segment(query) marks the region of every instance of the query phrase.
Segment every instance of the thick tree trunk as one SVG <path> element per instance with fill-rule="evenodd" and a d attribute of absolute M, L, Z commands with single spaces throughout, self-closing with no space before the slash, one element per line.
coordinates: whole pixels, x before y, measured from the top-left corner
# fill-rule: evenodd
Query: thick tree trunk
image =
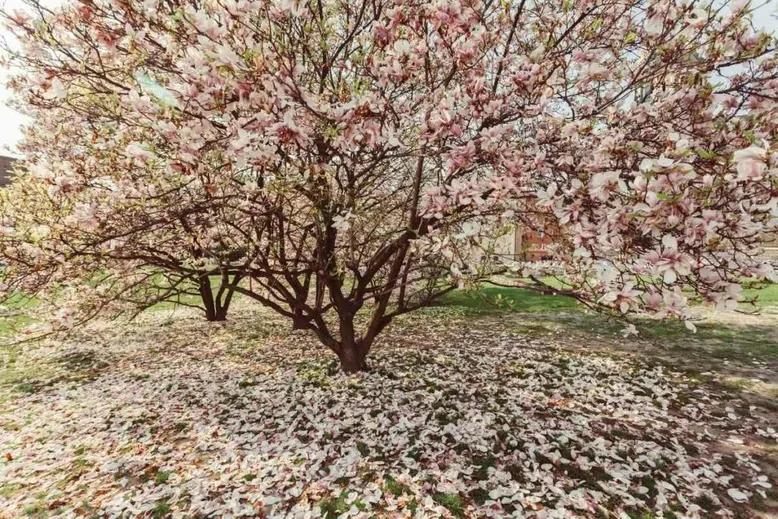
<path fill-rule="evenodd" d="M 342 370 L 346 373 L 354 373 L 367 370 L 366 358 L 369 351 L 369 344 L 365 343 L 356 331 L 354 327 L 354 309 L 349 307 L 345 301 L 341 301 L 341 306 L 338 311 L 339 315 L 339 321 L 340 341 L 336 350 L 340 360 Z"/>
<path fill-rule="evenodd" d="M 205 308 L 206 320 L 210 322 L 215 322 L 226 321 L 227 313 L 227 308 L 218 306 L 212 303 L 210 304 L 205 304 Z"/>
<path fill-rule="evenodd" d="M 338 354 L 340 361 L 342 371 L 346 373 L 355 373 L 367 370 L 366 355 L 367 357 L 367 348 L 364 348 L 363 345 L 358 342 L 353 342 L 349 343 L 342 343 Z"/>
<path fill-rule="evenodd" d="M 226 321 L 227 315 L 227 308 L 221 307 L 217 308 L 210 314 L 206 312 L 207 321 L 218 322 Z"/>
<path fill-rule="evenodd" d="M 210 282 L 206 275 L 200 279 L 199 290 L 206 316 L 206 320 L 210 322 L 217 322 L 226 321 L 227 312 L 229 307 L 230 298 L 227 298 L 223 304 L 214 298 Z"/>
<path fill-rule="evenodd" d="M 300 309 L 294 309 L 294 315 L 292 321 L 292 330 L 301 330 L 306 328 L 306 322 L 305 317 L 303 313 Z"/>
<path fill-rule="evenodd" d="M 226 321 L 228 310 L 234 294 L 234 290 L 225 288 L 229 281 L 224 279 L 218 293 L 215 297 L 214 293 L 210 280 L 207 275 L 202 275 L 199 280 L 199 291 L 206 316 L 206 320 L 212 322 L 219 322 Z"/>

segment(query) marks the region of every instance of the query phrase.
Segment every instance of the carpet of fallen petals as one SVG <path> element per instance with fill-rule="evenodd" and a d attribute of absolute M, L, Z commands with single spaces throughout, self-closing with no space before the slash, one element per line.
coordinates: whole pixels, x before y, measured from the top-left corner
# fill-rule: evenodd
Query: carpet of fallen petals
<path fill-rule="evenodd" d="M 564 351 L 553 341 L 530 340 L 497 329 L 426 314 L 394 325 L 371 357 L 372 372 L 348 377 L 339 373 L 332 356 L 314 346 L 316 342 L 255 310 L 241 309 L 228 325 L 207 324 L 190 315 L 155 311 L 134 324 L 98 323 L 63 341 L 26 346 L 17 363 L 37 367 L 48 376 L 0 403 L 0 517 L 479 517 L 662 517 L 743 517 L 771 502 L 776 482 L 763 472 L 766 464 L 741 447 L 754 439 L 776 446 L 776 424 L 766 423 L 758 409 L 736 399 L 725 400 L 708 387 L 660 367 L 611 356 Z"/>

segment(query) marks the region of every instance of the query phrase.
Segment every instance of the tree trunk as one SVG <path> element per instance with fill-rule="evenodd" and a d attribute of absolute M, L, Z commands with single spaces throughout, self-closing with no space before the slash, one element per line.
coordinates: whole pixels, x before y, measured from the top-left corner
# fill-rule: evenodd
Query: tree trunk
<path fill-rule="evenodd" d="M 227 307 L 217 307 L 211 316 L 207 314 L 207 320 L 214 322 L 221 322 L 226 321 L 227 313 Z"/>
<path fill-rule="evenodd" d="M 214 291 L 207 274 L 202 274 L 198 280 L 198 287 L 206 316 L 206 320 L 210 322 L 221 322 L 226 321 L 229 307 L 234 293 L 234 289 L 226 289 L 225 287 L 229 284 L 229 280 L 222 280 L 218 294 L 214 297 Z M 239 278 L 234 281 L 239 281 Z"/>
<path fill-rule="evenodd" d="M 226 321 L 227 313 L 227 307 L 215 305 L 211 300 L 210 304 L 206 303 L 205 308 L 206 320 L 210 322 L 219 322 Z"/>
<path fill-rule="evenodd" d="M 201 285 L 201 290 L 200 290 L 202 301 L 206 316 L 206 321 L 216 321 L 216 307 L 212 297 L 211 296 L 210 290 L 204 291 Z"/>
<path fill-rule="evenodd" d="M 301 330 L 306 328 L 306 322 L 305 317 L 301 309 L 295 308 L 294 311 L 294 315 L 292 321 L 292 330 Z"/>
<path fill-rule="evenodd" d="M 344 343 L 346 342 L 340 344 L 340 350 L 338 354 L 340 361 L 342 371 L 346 373 L 355 373 L 367 370 L 366 355 L 367 357 L 367 348 L 364 348 L 363 345 L 358 342 Z"/>
<path fill-rule="evenodd" d="M 226 304 L 222 304 L 214 298 L 210 282 L 207 276 L 201 276 L 199 283 L 199 290 L 206 316 L 206 320 L 210 322 L 216 322 L 225 321 L 229 304 L 229 300 L 225 301 Z"/>

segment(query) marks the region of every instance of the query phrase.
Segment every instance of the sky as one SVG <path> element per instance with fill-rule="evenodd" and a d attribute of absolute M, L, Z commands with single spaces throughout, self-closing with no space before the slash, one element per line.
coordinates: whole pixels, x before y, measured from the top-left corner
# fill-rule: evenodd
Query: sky
<path fill-rule="evenodd" d="M 24 122 L 24 117 L 6 105 L 9 98 L 9 93 L 4 86 L 6 75 L 6 71 L 0 67 L 0 154 L 9 154 L 13 155 L 16 153 L 8 153 L 7 147 L 12 147 L 20 138 L 20 127 Z M 22 2 L 19 0 L 6 0 L 1 3 L 5 9 L 12 10 L 21 6 Z M 0 37 L 6 38 L 7 32 L 4 28 L 0 28 Z"/>
<path fill-rule="evenodd" d="M 6 72 L 0 67 L 0 154 L 16 155 L 13 147 L 21 137 L 20 128 L 25 122 L 25 117 L 6 105 L 10 95 L 4 85 Z M 773 30 L 778 30 L 778 20 L 774 15 L 778 6 L 778 0 L 768 0 L 758 8 L 754 16 L 754 22 L 757 27 Z M 22 0 L 0 0 L 0 4 L 7 10 L 14 10 L 23 6 Z M 60 0 L 49 0 L 42 3 L 55 6 Z M 7 31 L 0 27 L 0 37 L 7 37 Z"/>

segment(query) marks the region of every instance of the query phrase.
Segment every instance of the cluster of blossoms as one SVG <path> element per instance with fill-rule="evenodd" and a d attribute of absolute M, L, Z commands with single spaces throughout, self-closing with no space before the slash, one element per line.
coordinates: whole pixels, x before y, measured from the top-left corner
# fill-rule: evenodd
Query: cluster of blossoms
<path fill-rule="evenodd" d="M 753 30 L 749 3 L 694 0 L 598 0 L 551 2 L 459 0 L 299 1 L 254 0 L 187 2 L 92 0 L 51 9 L 31 0 L 28 10 L 4 15 L 20 45 L 6 54 L 18 72 L 11 81 L 20 107 L 33 118 L 22 147 L 29 168 L 3 211 L 2 244 L 8 290 L 59 294 L 65 285 L 79 294 L 73 316 L 148 305 L 193 291 L 210 317 L 223 317 L 233 292 L 245 293 L 308 330 L 339 355 L 347 371 L 362 369 L 375 337 L 398 315 L 423 307 L 447 291 L 504 267 L 494 260 L 494 238 L 513 226 L 541 228 L 555 237 L 552 268 L 561 271 L 572 295 L 625 314 L 646 311 L 684 319 L 690 292 L 727 308 L 738 301 L 741 278 L 770 276 L 769 268 L 758 260 L 761 240 L 775 232 L 778 210 L 778 153 L 776 149 L 778 82 L 775 36 Z M 354 318 L 366 313 L 363 327 Z"/>

